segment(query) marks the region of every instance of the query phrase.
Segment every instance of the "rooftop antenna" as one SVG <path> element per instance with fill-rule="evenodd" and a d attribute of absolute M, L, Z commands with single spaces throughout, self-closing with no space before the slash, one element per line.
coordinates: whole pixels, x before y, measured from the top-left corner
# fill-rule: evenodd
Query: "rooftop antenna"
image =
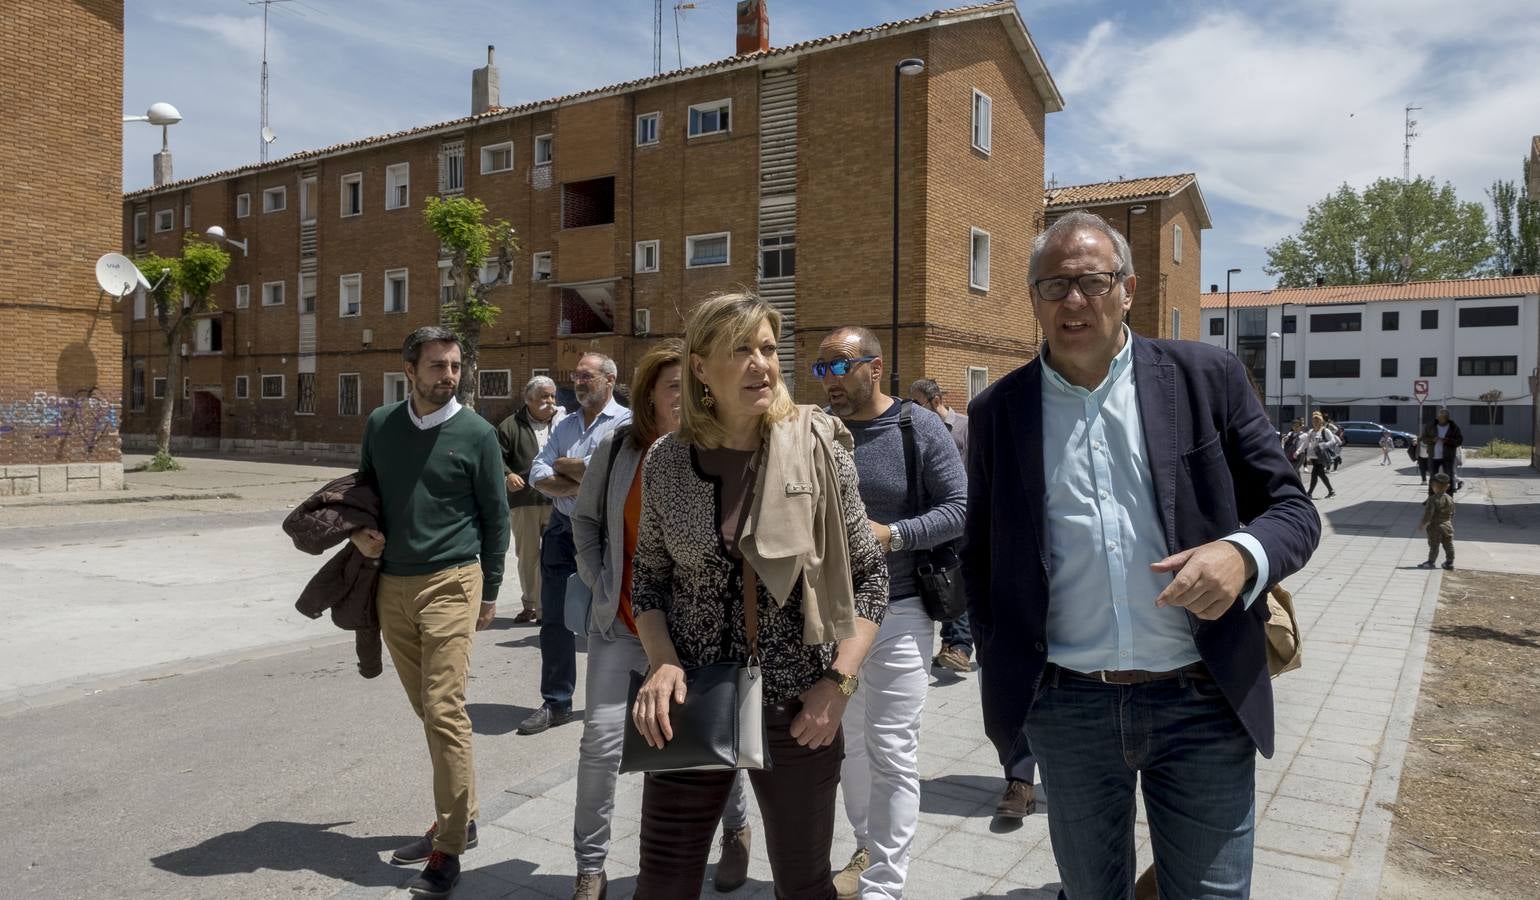
<path fill-rule="evenodd" d="M 263 9 L 263 53 L 261 66 L 260 127 L 261 142 L 260 151 L 260 162 L 265 163 L 268 158 L 268 147 L 276 139 L 276 135 L 269 126 L 269 82 L 267 52 L 268 21 L 269 9 L 272 4 L 293 2 L 293 0 L 248 0 L 248 5 L 261 5 Z"/>
<path fill-rule="evenodd" d="M 663 6 L 664 0 L 654 0 L 653 47 L 653 53 L 654 75 L 661 74 L 663 29 Z"/>
<path fill-rule="evenodd" d="M 673 5 L 676 43 L 676 55 L 678 59 L 678 68 L 683 69 L 682 56 L 682 46 L 680 40 L 679 18 L 681 11 L 697 9 L 697 5 L 692 2 L 677 2 Z"/>
<path fill-rule="evenodd" d="M 1415 129 L 1419 122 L 1411 116 L 1413 112 L 1422 110 L 1424 108 L 1414 106 L 1408 103 L 1405 108 L 1404 150 L 1403 173 L 1403 182 L 1410 182 L 1410 147 L 1413 140 L 1420 135 Z"/>

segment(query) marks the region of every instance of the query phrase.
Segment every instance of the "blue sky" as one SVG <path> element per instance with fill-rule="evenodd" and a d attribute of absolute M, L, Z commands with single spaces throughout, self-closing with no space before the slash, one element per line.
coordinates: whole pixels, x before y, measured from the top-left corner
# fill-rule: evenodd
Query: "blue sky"
<path fill-rule="evenodd" d="M 1412 172 L 1453 182 L 1462 199 L 1482 201 L 1493 179 L 1518 179 L 1531 134 L 1540 133 L 1540 22 L 1531 0 L 1129 0 L 1018 0 L 1018 7 L 1066 101 L 1066 110 L 1048 116 L 1046 172 L 1062 184 L 1194 171 L 1209 203 L 1215 227 L 1203 235 L 1203 283 L 1222 282 L 1225 268 L 1240 266 L 1236 289 L 1271 288 L 1263 248 L 1296 228 L 1308 207 L 1345 181 L 1358 187 L 1402 171 L 1403 106 L 1424 106 L 1412 152 Z M 652 6 L 650 0 L 299 0 L 275 5 L 269 19 L 270 119 L 278 138 L 271 157 L 468 114 L 470 70 L 483 63 L 486 43 L 496 44 L 505 106 L 641 77 L 652 72 Z M 185 120 L 170 131 L 176 176 L 186 178 L 257 160 L 262 9 L 243 0 L 126 0 L 125 112 L 138 113 L 160 99 L 176 104 Z M 948 4 L 904 0 L 769 0 L 772 44 L 780 45 L 917 15 Z M 733 0 L 696 0 L 697 9 L 682 13 L 677 51 L 688 66 L 732 55 Z M 148 187 L 160 130 L 144 124 L 125 124 L 124 190 Z M 671 0 L 665 3 L 665 70 L 677 65 Z"/>

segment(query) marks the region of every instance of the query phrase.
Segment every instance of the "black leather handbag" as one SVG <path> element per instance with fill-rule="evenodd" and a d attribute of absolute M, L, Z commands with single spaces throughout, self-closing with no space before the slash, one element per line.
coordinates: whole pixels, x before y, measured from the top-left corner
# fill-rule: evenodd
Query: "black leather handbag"
<path fill-rule="evenodd" d="M 923 606 L 931 620 L 943 622 L 953 621 L 966 613 L 967 603 L 961 576 L 961 563 L 958 551 L 959 541 L 953 541 L 928 549 L 913 550 L 911 556 L 914 563 L 914 572 Z M 911 486 L 911 498 L 918 492 L 923 499 L 923 481 L 918 477 L 917 450 L 910 411 L 910 401 L 902 401 L 899 423 L 903 439 L 907 483 Z"/>
<path fill-rule="evenodd" d="M 727 661 L 686 669 L 686 697 L 683 703 L 670 703 L 669 718 L 673 736 L 661 749 L 649 745 L 637 726 L 632 711 L 647 674 L 632 671 L 628 695 L 628 712 L 625 721 L 620 768 L 621 773 L 694 770 L 769 769 L 768 737 L 764 729 L 763 680 L 759 662 L 757 639 L 758 626 L 757 579 L 746 560 L 743 565 L 744 605 L 749 658 L 746 662 Z"/>

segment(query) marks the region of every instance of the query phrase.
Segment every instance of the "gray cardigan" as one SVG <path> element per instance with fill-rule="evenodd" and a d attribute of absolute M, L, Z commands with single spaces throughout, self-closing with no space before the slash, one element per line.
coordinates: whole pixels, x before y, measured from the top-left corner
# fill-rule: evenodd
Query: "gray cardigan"
<path fill-rule="evenodd" d="M 630 486 L 645 454 L 633 446 L 628 428 L 625 433 L 613 432 L 602 440 L 590 458 L 571 520 L 577 568 L 580 579 L 594 592 L 590 618 L 585 630 L 590 634 L 609 634 L 617 616 L 623 567 L 624 537 L 624 508 Z M 618 434 L 625 440 L 618 453 L 612 454 L 612 445 Z M 600 538 L 600 519 L 605 517 L 607 534 Z M 609 466 L 613 454 L 614 460 L 613 471 Z M 607 515 L 602 504 L 608 503 Z"/>

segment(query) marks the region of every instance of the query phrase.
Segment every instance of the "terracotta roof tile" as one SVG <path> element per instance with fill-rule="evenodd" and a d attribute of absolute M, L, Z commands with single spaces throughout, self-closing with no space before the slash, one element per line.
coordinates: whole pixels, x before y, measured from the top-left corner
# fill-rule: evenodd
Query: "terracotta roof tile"
<path fill-rule="evenodd" d="M 1280 305 L 1325 305 L 1388 301 L 1506 297 L 1540 294 L 1540 275 L 1399 283 L 1276 289 L 1265 291 L 1232 291 L 1229 296 L 1231 308 Z M 1201 295 L 1201 307 L 1205 309 L 1224 308 L 1227 296 L 1221 292 L 1209 292 Z"/>
<path fill-rule="evenodd" d="M 294 153 L 263 164 L 250 164 L 143 189 L 123 195 L 125 200 L 133 200 L 163 192 L 183 189 L 199 184 L 292 166 L 307 160 L 436 132 L 454 131 L 485 121 L 512 118 L 541 109 L 601 95 L 623 93 L 661 83 L 705 75 L 750 63 L 803 52 L 931 22 L 983 14 L 1016 15 L 1015 0 L 1001 0 L 932 11 L 924 15 L 826 36 L 751 54 L 737 55 L 678 70 L 511 107 L 499 107 L 484 113 Z M 1041 70 L 1034 78 L 1050 112 L 1063 107 L 1063 101 L 1030 41 L 1028 34 L 1029 49 Z"/>
<path fill-rule="evenodd" d="M 1062 186 L 1045 189 L 1044 196 L 1045 209 L 1051 212 L 1145 200 L 1170 199 L 1185 189 L 1192 188 L 1201 228 L 1212 228 L 1212 223 L 1206 203 L 1193 173 L 1128 179 L 1082 185 Z"/>

